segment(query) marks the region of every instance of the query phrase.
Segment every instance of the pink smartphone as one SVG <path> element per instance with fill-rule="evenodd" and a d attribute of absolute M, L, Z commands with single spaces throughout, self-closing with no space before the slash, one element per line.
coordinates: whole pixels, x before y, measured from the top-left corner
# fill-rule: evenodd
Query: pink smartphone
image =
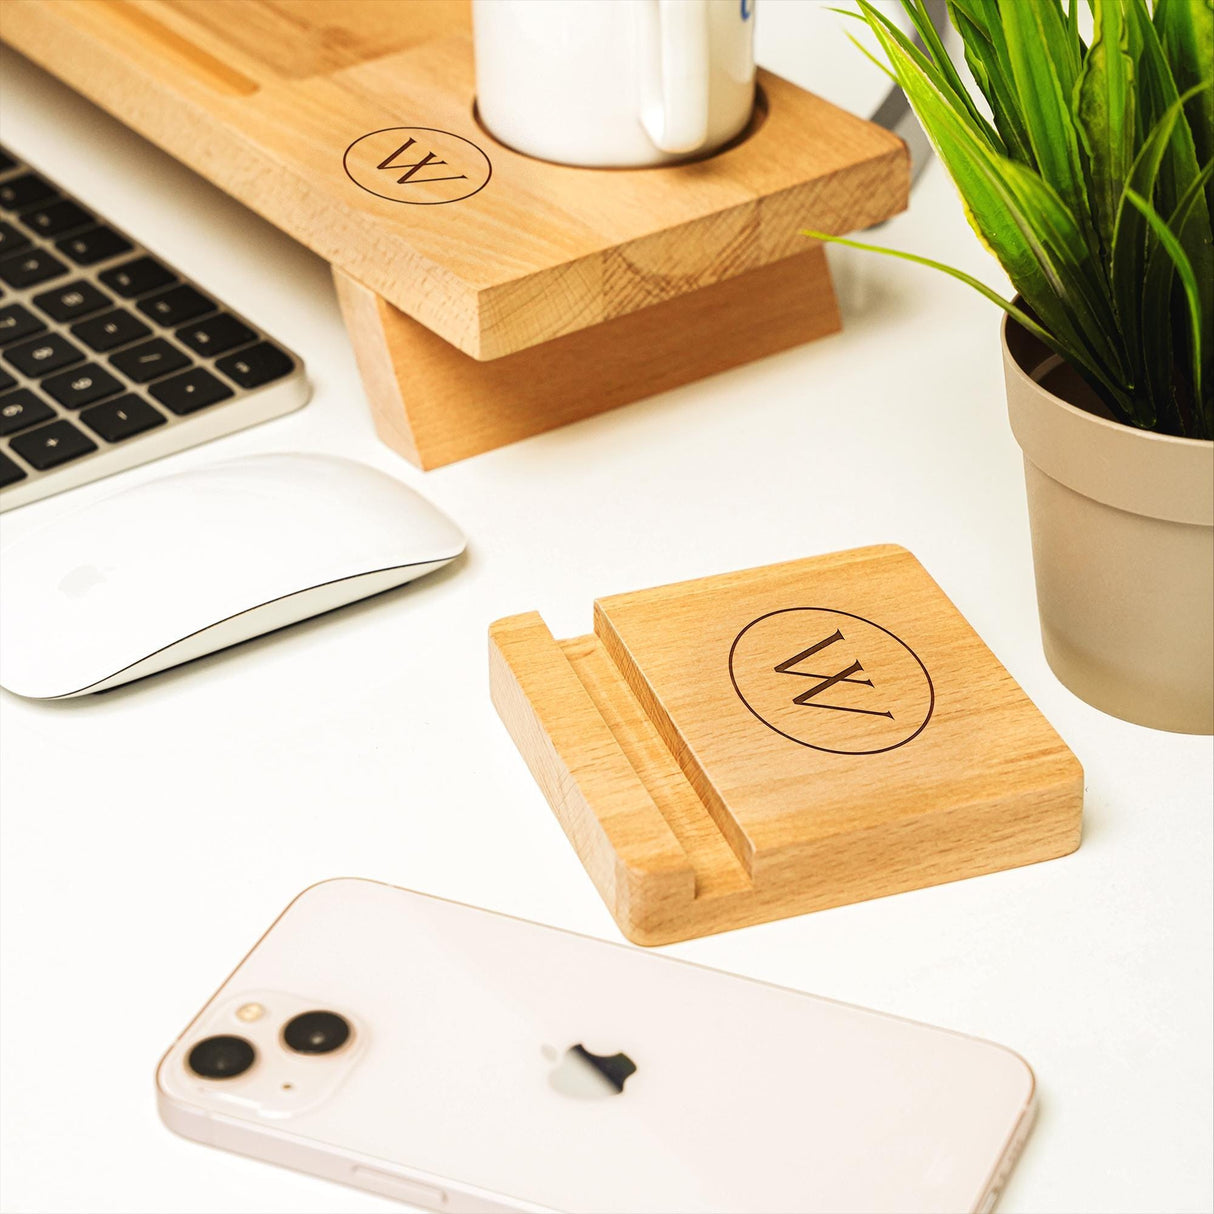
<path fill-rule="evenodd" d="M 160 1111 L 166 1125 L 186 1137 L 441 1211 L 831 1212 L 985 1211 L 990 1210 L 1031 1126 L 1035 1077 L 1018 1054 L 985 1041 L 369 881 L 342 879 L 313 886 L 293 901 L 163 1057 L 156 1074 Z"/>

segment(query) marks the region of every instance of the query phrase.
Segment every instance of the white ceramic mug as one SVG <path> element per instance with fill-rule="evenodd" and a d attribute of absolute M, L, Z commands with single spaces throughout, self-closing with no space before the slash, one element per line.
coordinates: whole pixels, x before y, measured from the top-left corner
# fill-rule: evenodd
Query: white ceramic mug
<path fill-rule="evenodd" d="M 736 137 L 749 122 L 754 103 L 753 0 L 473 0 L 478 113 L 483 124 L 501 143 L 538 158 L 579 166 L 612 167 L 653 165 L 704 155 Z"/>

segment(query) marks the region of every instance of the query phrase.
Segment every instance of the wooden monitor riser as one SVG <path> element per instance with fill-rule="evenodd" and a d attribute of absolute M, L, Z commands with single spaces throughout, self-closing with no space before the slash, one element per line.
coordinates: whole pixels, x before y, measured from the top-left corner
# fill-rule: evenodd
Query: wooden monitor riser
<path fill-rule="evenodd" d="M 381 438 L 424 468 L 447 463 L 818 337 L 839 328 L 838 312 L 824 259 L 799 233 L 805 226 L 840 233 L 874 224 L 905 208 L 910 177 L 906 148 L 896 137 L 767 72 L 759 72 L 760 103 L 748 135 L 713 157 L 688 164 L 632 170 L 582 170 L 535 160 L 498 144 L 477 122 L 467 0 L 391 4 L 370 0 L 2 0 L 0 37 L 330 261 Z M 421 160 L 422 142 L 446 175 L 434 182 L 401 166 Z"/>
<path fill-rule="evenodd" d="M 901 548 L 883 545 L 600 599 L 594 606 L 594 634 L 558 642 L 535 612 L 500 620 L 490 629 L 490 685 L 496 708 L 595 885 L 626 936 L 639 944 L 656 945 L 1063 856 L 1080 845 L 1084 774 L 1074 755 L 915 558 Z"/>

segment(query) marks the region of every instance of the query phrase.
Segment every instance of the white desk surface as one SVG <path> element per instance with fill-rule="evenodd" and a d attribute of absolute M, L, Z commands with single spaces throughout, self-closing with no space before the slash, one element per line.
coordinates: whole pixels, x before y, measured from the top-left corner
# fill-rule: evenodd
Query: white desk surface
<path fill-rule="evenodd" d="M 1211 740 L 1148 731 L 1103 715 L 1071 696 L 1049 672 L 1040 649 L 1019 453 L 1006 422 L 995 309 L 951 281 L 897 261 L 849 256 L 834 259 L 847 324 L 843 334 L 490 454 L 423 475 L 376 441 L 324 263 L 9 51 L 0 55 L 3 140 L 305 356 L 316 390 L 304 411 L 127 475 L 126 482 L 246 452 L 319 449 L 367 461 L 422 489 L 463 525 L 472 543 L 457 570 L 104 696 L 48 705 L 1 694 L 3 1205 L 5 1211 L 377 1211 L 393 1203 L 177 1139 L 157 1121 L 151 1077 L 159 1055 L 288 900 L 309 883 L 338 874 L 375 878 L 610 939 L 620 936 L 491 707 L 487 693 L 486 627 L 496 617 L 538 608 L 559 637 L 587 631 L 594 596 L 848 547 L 892 540 L 913 549 L 1073 748 L 1087 769 L 1086 829 L 1081 850 L 1065 859 L 700 940 L 667 949 L 673 955 L 993 1039 L 1023 1052 L 1040 1078 L 1041 1118 L 1002 1203 L 1003 1211 L 1210 1211 L 1211 1181 Z M 945 174 L 933 163 L 915 189 L 910 210 L 879 237 L 1000 281 L 970 232 Z M 767 6 L 760 28 L 770 65 L 797 79 L 795 6 Z M 73 506 L 116 482 L 67 494 Z"/>

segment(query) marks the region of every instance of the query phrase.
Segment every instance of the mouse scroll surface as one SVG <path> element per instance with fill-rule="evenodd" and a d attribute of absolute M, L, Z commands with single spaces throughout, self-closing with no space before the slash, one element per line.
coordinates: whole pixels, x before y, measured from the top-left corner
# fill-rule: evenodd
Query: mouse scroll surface
<path fill-rule="evenodd" d="M 412 579 L 454 559 L 464 549 L 464 536 L 449 519 L 410 488 L 367 466 L 322 455 L 270 455 L 244 458 L 159 479 L 112 495 L 27 534 L 4 549 L 0 580 L 0 685 L 21 695 L 43 698 L 79 694 L 102 682 L 109 686 L 126 680 L 118 677 L 159 654 L 158 669 Z M 255 612 L 239 629 L 231 623 Z"/>

